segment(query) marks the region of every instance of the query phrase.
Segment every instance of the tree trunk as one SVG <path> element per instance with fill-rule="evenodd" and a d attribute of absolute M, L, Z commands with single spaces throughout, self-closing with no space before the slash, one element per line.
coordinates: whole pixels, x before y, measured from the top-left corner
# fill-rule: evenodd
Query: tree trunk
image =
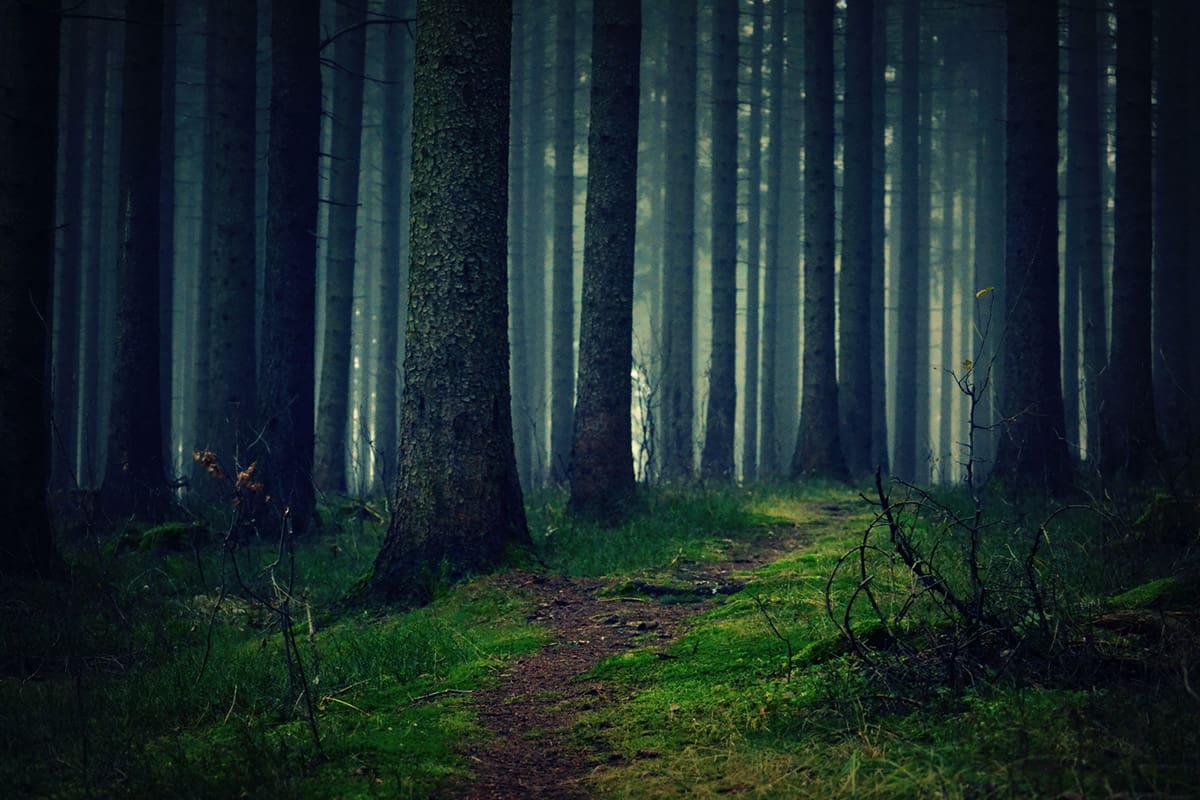
<path fill-rule="evenodd" d="M 1151 61 L 1152 33 L 1151 16 L 1140 3 L 1117 0 L 1117 82 L 1116 169 L 1112 306 L 1112 348 L 1105 373 L 1101 411 L 1101 472 L 1109 478 L 1145 479 L 1159 454 L 1152 377 L 1153 356 L 1151 338 L 1152 172 Z"/>
<path fill-rule="evenodd" d="M 918 130 L 920 98 L 919 64 L 920 52 L 920 21 L 918 0 L 903 0 L 901 76 L 900 162 L 899 263 L 896 269 L 898 330 L 896 346 L 896 371 L 895 436 L 893 471 L 898 477 L 908 480 L 918 480 L 917 398 L 918 326 L 925 323 L 918 316 L 920 276 L 919 271 L 919 159 L 920 151 Z"/>
<path fill-rule="evenodd" d="M 6 143 L 0 153 L 0 409 L 0 507 L 5 519 L 0 534 L 0 572 L 47 577 L 63 568 L 52 543 L 46 500 L 50 443 L 47 321 L 54 261 L 56 124 L 59 36 L 57 12 L 47 5 L 7 0 L 0 4 L 0 80 L 7 103 L 0 117 L 0 141 Z"/>
<path fill-rule="evenodd" d="M 704 478 L 728 481 L 734 480 L 734 428 L 737 396 L 735 366 L 736 345 L 737 213 L 738 15 L 737 0 L 717 0 L 714 12 L 712 125 L 712 351 L 704 447 L 702 455 L 702 474 Z"/>
<path fill-rule="evenodd" d="M 762 0 L 753 0 L 753 30 L 750 41 L 750 66 L 747 177 L 747 209 L 746 325 L 745 342 L 743 358 L 745 366 L 743 397 L 743 437 L 742 478 L 748 482 L 758 477 L 759 388 L 761 283 L 762 277 L 761 250 L 762 216 L 762 160 L 761 153 L 763 106 L 763 31 L 765 16 Z"/>
<path fill-rule="evenodd" d="M 885 227 L 885 198 L 887 157 L 884 133 L 887 125 L 886 73 L 887 55 L 887 0 L 880 0 L 875 4 L 872 51 L 872 125 L 870 145 L 872 156 L 872 187 L 871 210 L 872 238 L 869 286 L 870 308 L 870 368 L 873 381 L 871 396 L 871 445 L 870 468 L 879 468 L 884 475 L 890 472 L 887 406 L 887 337 L 886 333 L 887 299 L 885 292 L 885 247 L 887 233 Z"/>
<path fill-rule="evenodd" d="M 550 417 L 550 478 L 557 484 L 565 483 L 568 478 L 573 422 L 575 360 L 574 349 L 574 185 L 576 53 L 575 40 L 575 0 L 558 0 L 556 9 L 554 161 L 552 304 L 551 312 Z"/>
<path fill-rule="evenodd" d="M 596 0 L 593 24 L 591 105 L 588 145 L 588 168 L 578 396 L 574 418 L 574 439 L 571 469 L 571 509 L 579 514 L 613 522 L 622 515 L 635 487 L 631 448 L 631 409 L 632 321 L 636 201 L 641 0 Z"/>
<path fill-rule="evenodd" d="M 319 138 L 321 113 L 319 59 L 319 0 L 292 0 L 274 6 L 271 23 L 272 45 L 271 107 L 268 152 L 267 219 L 258 392 L 261 444 L 257 462 L 274 518 L 289 521 L 296 533 L 306 532 L 314 518 L 315 500 L 311 474 L 313 453 L 314 332 Z"/>
<path fill-rule="evenodd" d="M 160 138 L 162 87 L 162 0 L 130 0 L 126 12 L 132 22 L 125 37 L 119 216 L 120 247 L 117 271 L 119 298 L 115 368 L 118 378 L 113 385 L 105 476 L 100 495 L 102 512 L 114 522 L 129 515 L 156 521 L 166 514 L 169 497 L 164 473 L 159 372 L 159 244 Z"/>
<path fill-rule="evenodd" d="M 868 475 L 872 470 L 872 414 L 873 396 L 884 375 L 872 375 L 874 342 L 871 333 L 871 318 L 876 299 L 872 291 L 873 257 L 876 243 L 873 234 L 874 170 L 872 160 L 859 155 L 874 150 L 873 113 L 873 60 L 874 0 L 853 0 L 848 4 L 846 18 L 846 79 L 844 130 L 844 150 L 853 156 L 845 158 L 842 224 L 843 244 L 840 276 L 837 387 L 840 410 L 841 440 L 849 473 L 854 476 Z"/>
<path fill-rule="evenodd" d="M 1004 430 L 999 443 L 995 473 L 1009 486 L 1054 494 L 1066 488 L 1072 480 L 1064 432 L 1064 416 L 1060 377 L 1058 304 L 1057 193 L 1057 58 L 1055 5 L 1037 0 L 1014 0 L 1007 5 L 1008 37 L 1006 243 L 1006 330 L 1002 355 Z"/>
<path fill-rule="evenodd" d="M 696 133 L 697 13 L 695 0 L 682 0 L 670 10 L 668 32 L 667 136 L 668 140 L 665 210 L 666 224 L 664 255 L 663 412 L 662 478 L 671 480 L 691 477 L 694 466 L 693 428 L 694 408 L 694 305 L 695 269 L 694 236 Z"/>
<path fill-rule="evenodd" d="M 834 125 L 833 0 L 807 0 L 805 7 L 805 95 L 804 340 L 803 395 L 800 424 L 791 465 L 792 477 L 818 476 L 842 481 L 848 475 L 841 447 L 838 417 L 838 393 L 835 336 Z"/>
<path fill-rule="evenodd" d="M 779 378 L 777 361 L 781 308 L 778 286 L 781 267 L 781 223 L 785 150 L 783 146 L 785 103 L 784 91 L 785 79 L 784 35 L 785 11 L 782 2 L 774 2 L 771 17 L 771 47 L 768 126 L 767 184 L 765 232 L 766 240 L 763 286 L 761 357 L 762 380 L 760 389 L 761 421 L 759 456 L 759 472 L 766 477 L 777 477 L 780 470 L 780 431 L 778 421 L 777 387 Z"/>
<path fill-rule="evenodd" d="M 413 233 L 406 367 L 396 501 L 388 533 L 366 588 L 367 595 L 385 601 L 408 603 L 428 601 L 434 582 L 486 570 L 502 560 L 508 547 L 529 542 L 513 448 L 508 365 L 506 282 L 507 163 L 509 148 L 509 67 L 511 48 L 511 3 L 495 0 L 422 0 L 418 4 L 414 105 L 412 204 Z"/>
<path fill-rule="evenodd" d="M 527 382 L 527 409 L 530 441 L 528 487 L 539 487 L 545 482 L 547 445 L 546 430 L 546 231 L 545 227 L 546 201 L 545 67 L 544 24 L 541 14 L 531 13 L 525 21 L 528 34 L 528 55 L 525 62 L 527 73 L 527 125 L 524 237 L 526 254 L 524 287 L 526 294 L 525 337 L 528 363 Z M 535 11 L 531 0 L 530 11 Z"/>
<path fill-rule="evenodd" d="M 361 2 L 337 4 L 336 29 L 345 32 L 334 41 L 333 98 L 333 124 L 330 148 L 329 235 L 326 265 L 324 331 L 314 459 L 314 481 L 323 491 L 339 493 L 346 492 L 346 482 L 351 362 L 351 340 L 361 148 L 365 51 L 365 28 L 351 28 L 365 21 L 366 12 Z"/>

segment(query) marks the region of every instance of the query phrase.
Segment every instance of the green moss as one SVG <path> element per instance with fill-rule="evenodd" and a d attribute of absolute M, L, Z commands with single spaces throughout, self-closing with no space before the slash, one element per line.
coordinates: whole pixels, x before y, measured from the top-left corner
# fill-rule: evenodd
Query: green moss
<path fill-rule="evenodd" d="M 1198 587 L 1194 581 L 1185 581 L 1175 577 L 1165 577 L 1142 584 L 1120 594 L 1106 598 L 1106 604 L 1112 608 L 1129 610 L 1155 608 L 1161 608 L 1177 602 L 1195 602 Z"/>

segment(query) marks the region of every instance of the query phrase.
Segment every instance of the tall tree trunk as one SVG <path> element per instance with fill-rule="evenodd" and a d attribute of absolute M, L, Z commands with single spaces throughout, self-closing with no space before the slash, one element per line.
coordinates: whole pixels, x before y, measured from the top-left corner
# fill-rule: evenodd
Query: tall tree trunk
<path fill-rule="evenodd" d="M 209 294 L 209 410 L 211 427 L 206 444 L 227 467 L 245 468 L 250 460 L 243 452 L 254 438 L 256 365 L 254 341 L 256 300 L 255 145 L 256 5 L 245 0 L 210 0 L 209 34 L 213 39 L 212 126 L 209 143 L 212 162 L 211 252 L 208 281 L 201 289 Z"/>
<path fill-rule="evenodd" d="M 1034 0 L 1012 0 L 1006 8 L 1008 37 L 1006 243 L 1006 331 L 1002 352 L 1003 398 L 1002 413 L 1006 423 L 997 454 L 996 473 L 1007 485 L 1051 493 L 1066 489 L 1072 477 L 1064 433 L 1064 415 L 1060 376 L 1058 305 L 1057 197 L 1057 24 L 1055 4 Z"/>
<path fill-rule="evenodd" d="M 131 515 L 155 521 L 166 514 L 168 498 L 163 462 L 159 367 L 159 243 L 160 139 L 162 87 L 162 0 L 129 0 L 126 13 L 132 22 L 125 37 L 119 216 L 120 244 L 118 267 L 119 303 L 115 366 L 119 380 L 114 381 L 107 452 L 107 467 L 100 495 L 103 512 L 112 520 Z"/>
<path fill-rule="evenodd" d="M 344 33 L 334 41 L 333 98 L 333 124 L 330 151 L 329 237 L 326 266 L 324 330 L 318 404 L 313 479 L 325 492 L 346 492 L 346 456 L 350 407 L 351 340 L 361 149 L 365 52 L 365 28 L 359 27 L 366 19 L 365 7 L 357 1 L 337 4 L 336 28 Z"/>
<path fill-rule="evenodd" d="M 1152 16 L 1139 2 L 1117 0 L 1117 80 L 1116 171 L 1112 305 L 1112 347 L 1104 379 L 1104 394 L 1101 407 L 1101 469 L 1104 476 L 1139 480 L 1147 476 L 1159 453 L 1152 376 L 1151 310 L 1152 198 L 1151 78 Z"/>
<path fill-rule="evenodd" d="M 716 0 L 714 15 L 713 53 L 712 144 L 712 355 L 701 474 L 706 478 L 729 481 L 734 480 L 734 429 L 737 395 L 735 369 L 736 342 L 737 222 L 738 0 Z"/>
<path fill-rule="evenodd" d="M 887 0 L 879 0 L 874 5 L 871 76 L 872 84 L 872 124 L 870 146 L 872 157 L 871 221 L 872 229 L 871 263 L 869 283 L 870 323 L 870 368 L 872 377 L 871 408 L 871 445 L 870 466 L 886 474 L 890 469 L 887 405 L 887 339 L 886 330 L 887 306 L 885 273 L 886 263 L 885 195 L 887 166 L 887 157 L 884 131 L 887 125 L 886 72 L 888 44 L 887 39 Z"/>
<path fill-rule="evenodd" d="M 0 572 L 48 577 L 62 567 L 53 545 L 46 501 L 50 443 L 48 359 L 49 343 L 47 328 L 54 257 L 56 125 L 59 36 L 57 12 L 47 5 L 7 0 L 0 4 L 0 81 L 7 103 L 0 117 L 0 141 L 6 143 L 0 153 L 0 409 L 0 509 L 5 519 L 0 534 Z"/>
<path fill-rule="evenodd" d="M 66 90 L 65 116 L 60 127 L 64 147 L 61 171 L 60 247 L 54 279 L 54 331 L 52 371 L 52 443 L 50 488 L 56 490 L 75 488 L 79 482 L 77 414 L 78 410 L 81 300 L 80 279 L 84 264 L 83 242 L 84 224 L 84 183 L 88 47 L 86 21 L 77 19 L 67 21 L 63 27 L 67 49 L 66 58 L 67 71 L 61 84 Z"/>
<path fill-rule="evenodd" d="M 763 111 L 763 31 L 765 16 L 762 0 L 753 0 L 753 30 L 749 43 L 750 70 L 748 140 L 746 173 L 747 191 L 746 245 L 747 249 L 746 286 L 746 329 L 743 359 L 745 366 L 743 396 L 743 438 L 742 475 L 744 481 L 754 481 L 758 475 L 759 391 L 761 282 L 762 278 L 762 156 L 761 151 Z"/>
<path fill-rule="evenodd" d="M 840 272 L 837 387 L 840 410 L 841 440 L 849 473 L 855 476 L 867 475 L 872 469 L 872 416 L 873 394 L 884 376 L 872 374 L 874 345 L 871 329 L 872 310 L 879 300 L 872 293 L 873 257 L 876 243 L 873 233 L 874 166 L 871 159 L 858 154 L 873 152 L 874 76 L 873 63 L 874 0 L 851 0 L 847 8 L 846 20 L 844 146 L 846 153 L 855 155 L 845 159 L 842 222 L 842 259 Z"/>
<path fill-rule="evenodd" d="M 381 181 L 382 185 L 380 267 L 380 317 L 378 374 L 376 386 L 377 403 L 375 436 L 378 452 L 377 489 L 388 494 L 393 490 L 398 449 L 397 430 L 398 401 L 402 386 L 403 321 L 401 298 L 407 299 L 407 231 L 408 165 L 411 161 L 411 73 L 409 32 L 404 26 L 393 24 L 388 27 L 385 37 L 384 74 L 390 83 L 383 93 L 382 156 Z"/>
<path fill-rule="evenodd" d="M 669 480 L 690 477 L 694 467 L 693 425 L 694 411 L 694 302 L 695 270 L 694 235 L 696 133 L 697 19 L 696 0 L 682 0 L 670 9 L 668 28 L 667 136 L 668 140 L 665 210 L 666 224 L 664 255 L 663 410 L 662 476 Z"/>
<path fill-rule="evenodd" d="M 289 521 L 297 534 L 306 531 L 315 517 L 315 496 L 312 482 L 316 247 L 321 90 L 318 54 L 319 32 L 319 0 L 291 0 L 274 6 L 271 23 L 272 57 L 265 263 L 260 347 L 261 357 L 257 395 L 260 411 L 261 449 L 257 461 L 274 517 Z"/>
<path fill-rule="evenodd" d="M 529 328 L 528 315 L 533 312 L 528 308 L 528 267 L 526 211 L 528 188 L 528 97 L 531 90 L 526 62 L 531 56 L 525 32 L 529 15 L 522 13 L 514 18 L 510 85 L 513 96 L 510 125 L 511 137 L 509 163 L 509 299 L 511 310 L 509 322 L 511 341 L 511 387 L 514 445 L 518 472 L 523 485 L 528 485 L 532 474 L 533 442 L 531 399 L 529 392 L 531 361 L 527 338 Z M 521 3 L 531 0 L 513 0 L 519 9 Z"/>
<path fill-rule="evenodd" d="M 545 223 L 547 184 L 546 178 L 545 89 L 544 75 L 545 69 L 544 23 L 541 14 L 531 13 L 525 21 L 528 34 L 528 55 L 525 62 L 527 73 L 527 136 L 524 223 L 525 227 L 526 277 L 524 285 L 526 296 L 525 334 L 528 364 L 527 381 L 527 409 L 530 439 L 529 486 L 538 487 L 545 482 L 547 445 L 546 428 L 546 234 Z"/>
<path fill-rule="evenodd" d="M 777 359 L 782 299 L 778 289 L 781 266 L 781 224 L 785 149 L 783 145 L 785 103 L 784 90 L 785 80 L 784 33 L 785 11 L 783 2 L 774 2 L 771 17 L 771 47 L 768 125 L 767 184 L 765 232 L 766 240 L 763 286 L 761 360 L 762 378 L 760 390 L 761 416 L 759 471 L 765 477 L 777 477 L 780 471 L 780 433 L 777 402 L 778 370 Z"/>
<path fill-rule="evenodd" d="M 574 353 L 574 184 L 576 55 L 575 38 L 575 0 L 557 0 L 555 23 L 555 85 L 553 235 L 550 390 L 550 478 L 556 483 L 565 483 L 568 476 L 573 424 L 575 358 Z"/>
<path fill-rule="evenodd" d="M 513 448 L 508 361 L 506 282 L 507 161 L 509 150 L 509 83 L 512 7 L 506 0 L 419 0 L 415 67 L 412 200 L 413 226 L 406 369 L 396 501 L 387 536 L 365 590 L 370 597 L 407 604 L 429 599 L 432 581 L 486 570 L 500 561 L 509 547 L 529 542 Z"/>
<path fill-rule="evenodd" d="M 1187 214 L 1193 206 L 1191 178 L 1200 160 L 1194 151 L 1192 138 L 1197 130 L 1187 123 L 1197 87 L 1189 73 L 1189 58 L 1197 58 L 1192 54 L 1199 17 L 1194 3 L 1163 2 L 1160 11 L 1161 69 L 1158 80 L 1158 113 L 1157 192 L 1155 201 L 1154 346 L 1154 387 L 1159 427 L 1167 447 L 1178 454 L 1195 453 L 1200 442 L 1200 387 L 1191 383 L 1194 340 L 1189 331 L 1193 295 L 1189 290 L 1189 273 L 1200 270 L 1194 232 Z"/>
<path fill-rule="evenodd" d="M 848 475 L 842 451 L 838 418 L 838 392 L 835 335 L 834 127 L 833 0 L 807 0 L 805 7 L 805 48 L 804 293 L 804 351 L 802 415 L 791 464 L 792 476 L 818 476 L 840 480 Z"/>
<path fill-rule="evenodd" d="M 1097 38 L 1098 12 L 1096 0 L 1077 0 L 1068 7 L 1068 85 L 1066 227 L 1065 250 L 1068 270 L 1079 276 L 1084 420 L 1086 431 L 1085 451 L 1089 462 L 1094 465 L 1099 447 L 1099 376 L 1107 360 L 1107 334 L 1101 230 L 1101 189 L 1100 182 L 1101 142 Z"/>
<path fill-rule="evenodd" d="M 900 69 L 901 99 L 900 140 L 900 203 L 899 222 L 900 256 L 896 273 L 898 329 L 895 379 L 896 383 L 894 473 L 905 480 L 918 480 L 917 374 L 919 337 L 917 327 L 925 322 L 918 317 L 920 277 L 919 272 L 919 175 L 920 37 L 919 0 L 903 0 L 902 53 Z"/>
<path fill-rule="evenodd" d="M 588 166 L 578 396 L 575 414 L 571 474 L 571 508 L 575 513 L 612 521 L 621 516 L 635 489 L 631 447 L 631 408 L 632 322 L 636 203 L 641 0 L 596 0 L 593 20 L 591 106 L 588 143 Z"/>

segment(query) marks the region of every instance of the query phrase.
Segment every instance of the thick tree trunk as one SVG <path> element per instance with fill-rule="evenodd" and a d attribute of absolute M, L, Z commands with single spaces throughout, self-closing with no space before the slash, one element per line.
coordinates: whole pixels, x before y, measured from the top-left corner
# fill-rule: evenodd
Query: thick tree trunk
<path fill-rule="evenodd" d="M 315 278 L 316 270 L 317 176 L 321 106 L 321 91 L 318 54 L 319 32 L 319 0 L 290 0 L 273 8 L 271 102 L 268 159 L 266 258 L 263 289 L 258 396 L 261 439 L 258 462 L 273 518 L 289 521 L 296 533 L 303 533 L 314 520 L 315 500 L 312 482 Z"/>
<path fill-rule="evenodd" d="M 641 25 L 641 0 L 596 0 L 593 25 L 591 108 L 588 144 L 589 163 L 585 217 L 583 296 L 581 319 L 579 379 L 571 470 L 571 508 L 575 513 L 610 521 L 620 518 L 635 489 L 631 447 L 631 408 L 632 321 L 637 167 L 639 60 Z"/>
<path fill-rule="evenodd" d="M 1071 480 L 1070 465 L 1064 433 L 1064 415 L 1060 376 L 1058 306 L 1057 189 L 1057 55 L 1055 6 L 1038 0 L 1014 0 L 1007 5 L 1008 37 L 1006 242 L 1006 332 L 1002 347 L 1003 400 L 1002 411 L 1005 424 L 997 453 L 996 474 L 1009 486 L 1053 493 L 1066 489 Z"/>
<path fill-rule="evenodd" d="M 713 60 L 712 139 L 712 353 L 704 445 L 702 456 L 702 474 L 704 478 L 728 481 L 734 480 L 734 429 L 737 395 L 735 369 L 736 342 L 737 216 L 738 17 L 737 0 L 717 0 L 714 12 Z"/>
<path fill-rule="evenodd" d="M 494 0 L 422 0 L 418 5 L 414 103 L 412 206 L 413 229 L 406 367 L 396 501 L 387 537 L 365 590 L 369 597 L 408 604 L 428 600 L 435 582 L 485 570 L 497 564 L 510 546 L 529 543 L 513 448 L 509 384 L 506 286 L 509 93 L 508 71 L 511 49 L 511 3 Z"/>
<path fill-rule="evenodd" d="M 365 28 L 350 29 L 366 20 L 366 12 L 361 2 L 337 4 L 336 29 L 348 31 L 334 41 L 333 100 L 329 196 L 329 240 L 326 261 L 324 331 L 314 459 L 314 481 L 324 492 L 346 492 L 348 429 L 350 410 L 351 341 L 361 149 L 365 52 Z"/>
<path fill-rule="evenodd" d="M 0 509 L 5 523 L 0 528 L 0 572 L 48 577 L 62 568 L 52 542 L 46 502 L 50 442 L 47 320 L 51 318 L 49 305 L 54 258 L 55 182 L 58 44 L 58 16 L 47 5 L 7 0 L 0 4 L 0 87 L 7 101 L 0 119 L 0 261 L 0 425 Z"/>
<path fill-rule="evenodd" d="M 848 477 L 839 433 L 837 368 L 835 346 L 834 113 L 833 0 L 807 0 L 805 7 L 805 111 L 804 294 L 804 353 L 802 414 L 790 470 L 794 477 L 817 476 L 839 480 Z"/>
<path fill-rule="evenodd" d="M 163 463 L 159 367 L 159 243 L 160 139 L 162 84 L 162 0 L 130 0 L 126 12 L 133 23 L 126 34 L 121 148 L 118 281 L 119 291 L 115 369 L 119 378 L 113 384 L 105 476 L 100 495 L 102 512 L 114 523 L 128 515 L 156 521 L 166 514 L 169 498 Z"/>

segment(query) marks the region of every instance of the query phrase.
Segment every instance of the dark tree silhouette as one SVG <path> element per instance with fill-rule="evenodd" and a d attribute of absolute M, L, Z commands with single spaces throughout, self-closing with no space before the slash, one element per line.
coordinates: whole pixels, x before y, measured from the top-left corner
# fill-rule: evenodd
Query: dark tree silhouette
<path fill-rule="evenodd" d="M 712 67 L 713 76 L 712 191 L 712 351 L 705 436 L 701 465 L 702 477 L 729 481 L 734 478 L 734 427 L 737 395 L 735 367 L 737 248 L 737 141 L 738 18 L 736 0 L 717 0 L 715 4 Z"/>
<path fill-rule="evenodd" d="M 296 532 L 306 531 L 314 517 L 315 501 L 311 475 L 313 452 L 313 403 L 315 276 L 316 272 L 317 172 L 320 118 L 319 29 L 319 0 L 292 0 L 274 5 L 272 17 L 272 65 L 268 162 L 266 251 L 261 328 L 258 396 L 262 437 L 258 463 L 275 515 L 287 513 Z"/>
<path fill-rule="evenodd" d="M 506 289 L 509 92 L 512 11 L 510 2 L 493 0 L 424 0 L 418 3 L 413 127 L 412 232 L 408 328 L 396 500 L 388 534 L 365 590 L 370 598 L 408 604 L 428 600 L 433 577 L 455 578 L 496 565 L 510 546 L 529 542 L 513 446 L 509 372 Z"/>
<path fill-rule="evenodd" d="M 834 111 L 833 0 L 807 0 L 805 7 L 805 96 L 804 309 L 804 358 L 802 415 L 791 464 L 792 476 L 818 476 L 845 480 L 847 472 L 839 435 L 837 366 L 835 348 Z M 864 241 L 869 242 L 869 228 L 865 229 Z"/>
<path fill-rule="evenodd" d="M 747 193 L 746 214 L 746 329 L 743 356 L 745 371 L 743 387 L 743 435 L 742 468 L 743 480 L 750 481 L 758 477 L 759 392 L 760 334 L 760 316 L 762 269 L 761 259 L 762 253 L 762 160 L 761 147 L 748 147 L 746 170 Z M 752 7 L 753 31 L 749 42 L 750 58 L 748 142 L 761 142 L 763 126 L 763 31 L 765 15 L 762 0 L 754 0 Z"/>
<path fill-rule="evenodd" d="M 1112 345 L 1104 377 L 1100 421 L 1101 426 L 1100 465 L 1104 475 L 1139 480 L 1144 478 L 1159 453 L 1152 378 L 1151 309 L 1152 221 L 1151 217 L 1152 155 L 1151 78 L 1152 16 L 1138 1 L 1117 1 L 1117 76 L 1116 167 L 1112 293 Z"/>
<path fill-rule="evenodd" d="M 1055 493 L 1067 487 L 1072 477 L 1064 431 L 1064 415 L 1059 366 L 1057 211 L 1057 21 L 1055 4 L 1036 0 L 1012 0 L 1006 5 L 1008 38 L 1007 89 L 1006 291 L 1004 296 L 1007 323 L 1002 355 L 1004 432 L 999 443 L 995 474 L 1008 485 Z"/>
<path fill-rule="evenodd" d="M 918 472 L 917 382 L 918 314 L 920 205 L 918 201 L 920 140 L 918 127 L 920 99 L 919 95 L 920 21 L 918 0 L 904 0 L 902 8 L 902 54 L 900 67 L 901 109 L 899 126 L 900 148 L 900 205 L 898 217 L 899 261 L 895 273 L 898 334 L 895 345 L 896 354 L 893 469 L 896 475 L 907 480 L 916 479 Z"/>
<path fill-rule="evenodd" d="M 634 490 L 630 421 L 634 239 L 635 231 L 641 0 L 597 0 L 593 19 L 591 113 L 588 141 L 589 163 L 585 217 L 584 269 L 579 372 L 571 472 L 571 506 L 574 512 L 607 520 L 619 516 Z"/>
<path fill-rule="evenodd" d="M 49 401 L 47 373 L 50 285 L 53 272 L 55 203 L 56 111 L 56 84 L 59 46 L 57 13 L 50 4 L 4 0 L 0 5 L 0 89 L 7 100 L 0 118 L 0 425 L 0 509 L 5 523 L 0 527 L 0 572 L 46 576 L 60 567 L 52 542 L 46 503 L 46 491 L 49 467 Z"/>
<path fill-rule="evenodd" d="M 116 356 L 105 475 L 100 494 L 102 511 L 111 518 L 134 515 L 155 521 L 165 515 L 169 498 L 164 470 L 160 391 L 159 317 L 160 153 L 163 0 L 131 0 L 125 9 L 131 23 L 125 35 L 119 208 L 120 246 L 117 269 L 118 297 Z"/>

